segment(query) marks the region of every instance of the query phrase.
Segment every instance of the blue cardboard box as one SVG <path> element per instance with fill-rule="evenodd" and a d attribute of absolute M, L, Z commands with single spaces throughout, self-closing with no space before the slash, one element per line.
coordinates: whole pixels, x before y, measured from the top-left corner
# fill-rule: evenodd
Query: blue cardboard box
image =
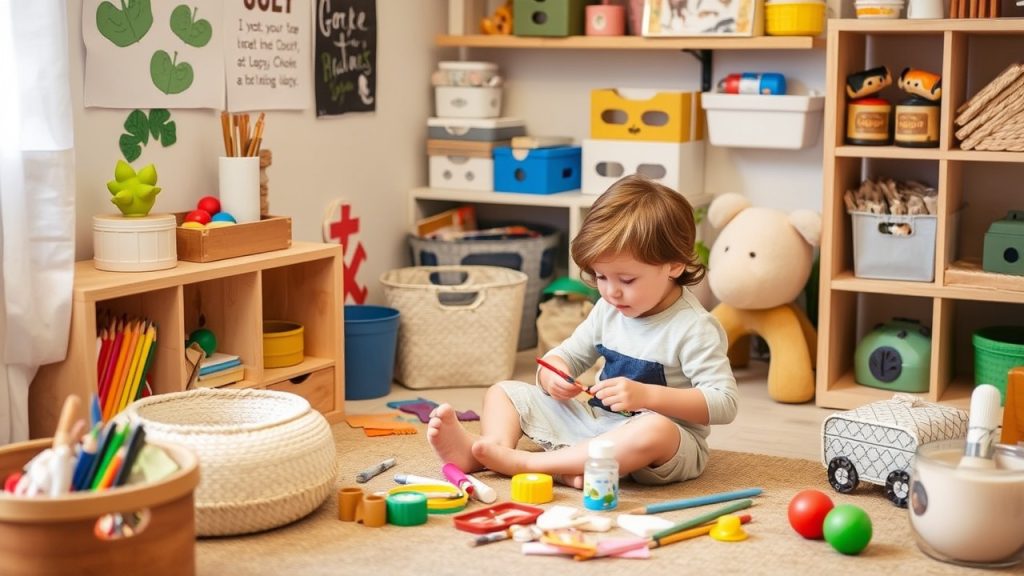
<path fill-rule="evenodd" d="M 581 180 L 581 148 L 577 146 L 529 149 L 513 149 L 509 147 L 499 147 L 494 149 L 494 191 L 539 194 L 551 194 L 580 188 Z"/>

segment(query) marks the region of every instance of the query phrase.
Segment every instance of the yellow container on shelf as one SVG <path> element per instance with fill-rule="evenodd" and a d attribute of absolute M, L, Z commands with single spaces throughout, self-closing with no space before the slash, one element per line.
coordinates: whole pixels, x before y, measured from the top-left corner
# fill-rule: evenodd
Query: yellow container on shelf
<path fill-rule="evenodd" d="M 765 29 L 766 34 L 780 36 L 817 36 L 823 33 L 825 25 L 825 17 L 826 9 L 825 2 L 821 0 L 768 0 L 765 4 L 765 12 L 766 16 Z"/>
<path fill-rule="evenodd" d="M 291 366 L 301 363 L 304 358 L 304 330 L 303 325 L 296 322 L 269 320 L 263 322 L 263 359 L 265 368 L 279 368 Z"/>

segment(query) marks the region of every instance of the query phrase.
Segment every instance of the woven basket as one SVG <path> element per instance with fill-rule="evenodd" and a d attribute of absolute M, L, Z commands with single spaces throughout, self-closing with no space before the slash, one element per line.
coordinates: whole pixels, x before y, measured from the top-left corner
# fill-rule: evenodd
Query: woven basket
<path fill-rule="evenodd" d="M 438 266 L 434 267 L 407 267 L 386 272 L 380 278 L 388 305 L 400 311 L 396 379 L 406 387 L 415 389 L 460 386 L 486 386 L 511 377 L 515 368 L 515 360 L 527 275 L 511 269 L 487 266 Z"/>
<path fill-rule="evenodd" d="M 200 482 L 195 491 L 196 533 L 200 536 L 217 536 L 249 533 L 277 527 L 304 517 L 322 504 L 330 494 L 336 482 L 336 449 L 328 423 L 321 414 L 313 410 L 305 399 L 295 394 L 264 390 L 199 389 L 190 391 L 157 395 L 136 402 L 129 408 L 128 417 L 145 425 L 147 439 L 188 446 L 199 458 Z"/>

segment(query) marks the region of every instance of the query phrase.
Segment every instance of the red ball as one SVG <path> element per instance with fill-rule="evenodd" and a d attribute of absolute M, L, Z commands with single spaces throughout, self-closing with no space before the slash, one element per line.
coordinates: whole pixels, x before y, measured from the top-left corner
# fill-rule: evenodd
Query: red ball
<path fill-rule="evenodd" d="M 197 222 L 205 225 L 211 221 L 211 216 L 209 212 L 205 210 L 201 209 L 197 209 L 190 212 L 185 216 L 184 220 Z"/>
<path fill-rule="evenodd" d="M 218 198 L 213 196 L 204 196 L 197 202 L 197 208 L 205 211 L 211 215 L 221 211 L 221 204 Z"/>
<path fill-rule="evenodd" d="M 788 509 L 788 518 L 793 529 L 807 539 L 822 539 L 824 522 L 827 515 L 834 507 L 832 500 L 822 491 L 808 489 L 798 493 L 791 499 Z"/>

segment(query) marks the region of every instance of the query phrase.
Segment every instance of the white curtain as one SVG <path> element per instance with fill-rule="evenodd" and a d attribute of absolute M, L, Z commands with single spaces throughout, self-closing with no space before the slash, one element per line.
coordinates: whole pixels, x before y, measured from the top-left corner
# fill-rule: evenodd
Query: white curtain
<path fill-rule="evenodd" d="M 74 254 L 74 168 L 72 114 L 69 78 L 67 8 L 64 0 L 0 0 L 0 229 L 0 260 L 2 267 L 0 285 L 0 444 L 28 439 L 28 388 L 39 366 L 65 358 L 70 320 Z"/>

